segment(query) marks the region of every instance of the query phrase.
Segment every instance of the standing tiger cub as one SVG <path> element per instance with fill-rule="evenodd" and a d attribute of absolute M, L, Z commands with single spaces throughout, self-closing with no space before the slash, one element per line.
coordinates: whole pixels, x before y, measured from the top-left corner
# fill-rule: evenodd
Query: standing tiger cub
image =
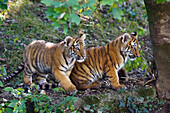
<path fill-rule="evenodd" d="M 55 78 L 59 81 L 61 86 L 66 90 L 66 92 L 72 93 L 76 91 L 76 88 L 72 83 L 69 78 L 71 72 L 76 61 L 81 62 L 85 60 L 86 58 L 85 44 L 84 39 L 85 41 L 86 35 L 84 34 L 79 38 L 72 38 L 71 36 L 67 36 L 64 41 L 63 41 L 59 43 L 54 43 L 46 42 L 43 40 L 38 40 L 34 41 L 28 45 L 25 49 L 23 56 L 23 61 L 16 71 L 2 80 L 3 81 L 7 80 L 21 72 L 23 69 L 24 71 L 23 76 L 25 84 L 27 85 L 31 85 L 32 83 L 32 76 L 35 72 L 36 73 L 40 76 L 37 77 L 39 85 L 40 84 L 48 84 L 46 80 L 48 74 L 51 73 L 53 74 Z"/>
<path fill-rule="evenodd" d="M 76 87 L 77 89 L 81 89 L 96 88 L 101 87 L 101 84 L 98 82 L 99 78 L 102 78 L 107 75 L 109 77 L 109 81 L 110 81 L 113 88 L 117 90 L 123 88 L 124 86 L 119 83 L 118 71 L 124 66 L 128 58 L 131 60 L 135 60 L 135 58 L 139 56 L 138 43 L 137 38 L 137 34 L 136 32 L 132 33 L 133 34 L 126 33 L 121 36 L 120 36 L 113 41 L 112 41 L 105 46 L 103 47 L 93 47 L 86 50 L 87 57 L 85 61 L 81 63 L 76 62 L 72 71 L 70 78 L 72 82 Z"/>

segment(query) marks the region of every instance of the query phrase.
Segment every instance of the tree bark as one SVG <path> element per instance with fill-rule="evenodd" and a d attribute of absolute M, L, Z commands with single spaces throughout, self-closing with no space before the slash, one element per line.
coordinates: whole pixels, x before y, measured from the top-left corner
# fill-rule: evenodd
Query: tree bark
<path fill-rule="evenodd" d="M 157 70 L 158 68 L 158 76 L 157 83 L 156 81 L 159 90 L 158 91 L 158 96 L 161 100 L 163 98 L 170 99 L 170 2 L 166 2 L 163 4 L 157 4 L 155 1 L 157 0 L 144 0 L 148 16 L 149 26 L 150 34 L 153 47 L 153 51 L 155 59 Z"/>

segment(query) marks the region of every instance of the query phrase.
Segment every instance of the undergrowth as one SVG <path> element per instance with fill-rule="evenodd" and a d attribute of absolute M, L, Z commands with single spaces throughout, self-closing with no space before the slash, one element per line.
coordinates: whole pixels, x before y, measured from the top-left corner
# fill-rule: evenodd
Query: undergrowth
<path fill-rule="evenodd" d="M 0 52 L 0 78 L 5 76 L 10 73 L 21 63 L 23 51 L 26 45 L 30 43 L 33 40 L 37 39 L 41 39 L 52 42 L 60 42 L 65 36 L 65 32 L 61 29 L 55 30 L 51 25 L 51 21 L 46 18 L 45 11 L 47 10 L 45 6 L 39 3 L 33 3 L 28 0 L 18 0 L 18 5 L 12 2 L 8 4 L 11 10 L 9 12 L 8 18 L 1 22 L 0 27 L 0 48 L 3 48 Z M 67 33 L 72 36 L 76 36 L 80 30 L 87 34 L 86 44 L 87 48 L 94 46 L 103 46 L 107 43 L 114 39 L 121 34 L 125 32 L 132 32 L 137 31 L 139 35 L 139 44 L 144 45 L 142 38 L 148 33 L 148 29 L 147 17 L 144 4 L 140 0 L 136 0 L 134 4 L 130 4 L 126 3 L 119 6 L 124 14 L 121 21 L 117 19 L 113 19 L 112 14 L 108 10 L 108 6 L 103 6 L 102 9 L 98 8 L 96 14 L 90 16 L 90 19 L 82 22 L 78 25 L 72 25 L 71 30 L 69 27 Z M 12 83 L 3 84 L 0 81 L 0 87 L 5 87 L 0 93 L 6 93 L 11 94 L 12 99 L 0 98 L 0 112 L 16 113 L 21 112 L 26 112 L 28 103 L 31 103 L 34 112 L 40 112 L 40 113 L 53 111 L 54 112 L 77 112 L 82 111 L 78 108 L 75 108 L 74 104 L 79 99 L 74 95 L 65 97 L 61 95 L 59 104 L 53 103 L 53 97 L 35 92 L 31 92 L 27 94 L 24 93 L 22 88 L 14 88 L 22 84 L 22 72 L 19 76 L 10 81 Z M 161 110 L 162 106 L 164 103 L 163 101 L 159 101 L 156 97 L 152 98 L 148 96 L 142 95 L 139 96 L 135 95 L 130 95 L 128 96 L 124 96 L 121 100 L 117 101 L 110 101 L 111 105 L 100 107 L 94 103 L 91 105 L 89 104 L 85 105 L 84 111 L 91 112 L 101 111 L 102 112 L 108 112 L 112 110 L 116 112 L 123 112 L 127 111 L 132 112 L 145 112 L 147 113 L 156 110 Z M 140 46 L 140 54 L 141 56 L 136 60 L 132 62 L 128 61 L 125 67 L 128 72 L 140 68 L 146 72 L 148 67 L 147 64 L 147 60 L 143 57 L 144 53 L 141 46 Z M 125 93 L 123 89 L 120 94 Z M 58 94 L 58 90 L 54 93 Z M 6 87 L 8 85 L 12 87 L 7 87 Z"/>

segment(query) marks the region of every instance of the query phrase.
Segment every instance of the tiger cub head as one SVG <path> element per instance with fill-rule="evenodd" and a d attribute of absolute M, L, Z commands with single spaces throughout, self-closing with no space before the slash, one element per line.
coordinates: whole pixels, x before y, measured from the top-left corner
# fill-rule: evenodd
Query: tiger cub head
<path fill-rule="evenodd" d="M 123 47 L 122 45 L 121 50 L 125 55 L 126 56 L 131 60 L 135 60 L 138 56 L 139 58 L 139 52 L 138 48 L 139 50 L 139 45 L 137 39 L 138 36 L 136 32 L 134 32 L 130 34 L 129 33 L 125 33 L 121 38 L 121 40 L 123 44 Z"/>
<path fill-rule="evenodd" d="M 86 54 L 85 41 L 84 41 L 86 37 L 86 36 L 87 35 L 83 34 L 79 37 L 81 38 L 72 38 L 71 36 L 67 36 L 64 41 L 65 42 L 65 46 L 68 48 L 68 52 L 67 56 L 70 58 L 75 58 L 77 62 L 83 62 L 86 58 Z"/>

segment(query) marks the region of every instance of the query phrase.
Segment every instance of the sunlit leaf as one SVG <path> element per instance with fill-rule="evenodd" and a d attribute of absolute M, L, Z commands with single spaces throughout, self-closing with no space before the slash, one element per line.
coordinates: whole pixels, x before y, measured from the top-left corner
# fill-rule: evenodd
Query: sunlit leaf
<path fill-rule="evenodd" d="M 159 3 L 157 4 L 161 3 L 163 3 L 161 4 L 165 3 L 165 0 L 156 0 L 156 3 Z"/>
<path fill-rule="evenodd" d="M 1 71 L 4 75 L 8 75 L 7 74 L 6 70 L 4 66 L 1 66 Z"/>
<path fill-rule="evenodd" d="M 6 87 L 2 90 L 7 91 L 12 91 L 14 89 L 11 87 Z"/>
<path fill-rule="evenodd" d="M 165 0 L 168 2 L 170 2 L 170 0 Z"/>
<path fill-rule="evenodd" d="M 77 24 L 78 25 L 79 25 L 81 20 L 79 16 L 77 14 L 73 13 L 71 15 L 70 13 L 71 21 L 72 22 L 73 22 Z"/>
<path fill-rule="evenodd" d="M 14 108 L 13 113 L 19 113 L 19 111 L 20 111 L 18 106 L 17 106 L 15 107 Z"/>
<path fill-rule="evenodd" d="M 0 87 L 3 87 L 3 84 L 0 80 Z"/>
<path fill-rule="evenodd" d="M 16 106 L 18 102 L 11 102 L 8 106 L 8 107 L 12 107 L 12 108 Z"/>
<path fill-rule="evenodd" d="M 119 8 L 112 8 L 112 13 L 114 18 L 117 19 L 121 20 L 121 16 L 123 15 L 123 11 Z"/>
<path fill-rule="evenodd" d="M 17 88 L 18 91 L 23 92 L 24 90 L 25 89 L 19 88 Z"/>

